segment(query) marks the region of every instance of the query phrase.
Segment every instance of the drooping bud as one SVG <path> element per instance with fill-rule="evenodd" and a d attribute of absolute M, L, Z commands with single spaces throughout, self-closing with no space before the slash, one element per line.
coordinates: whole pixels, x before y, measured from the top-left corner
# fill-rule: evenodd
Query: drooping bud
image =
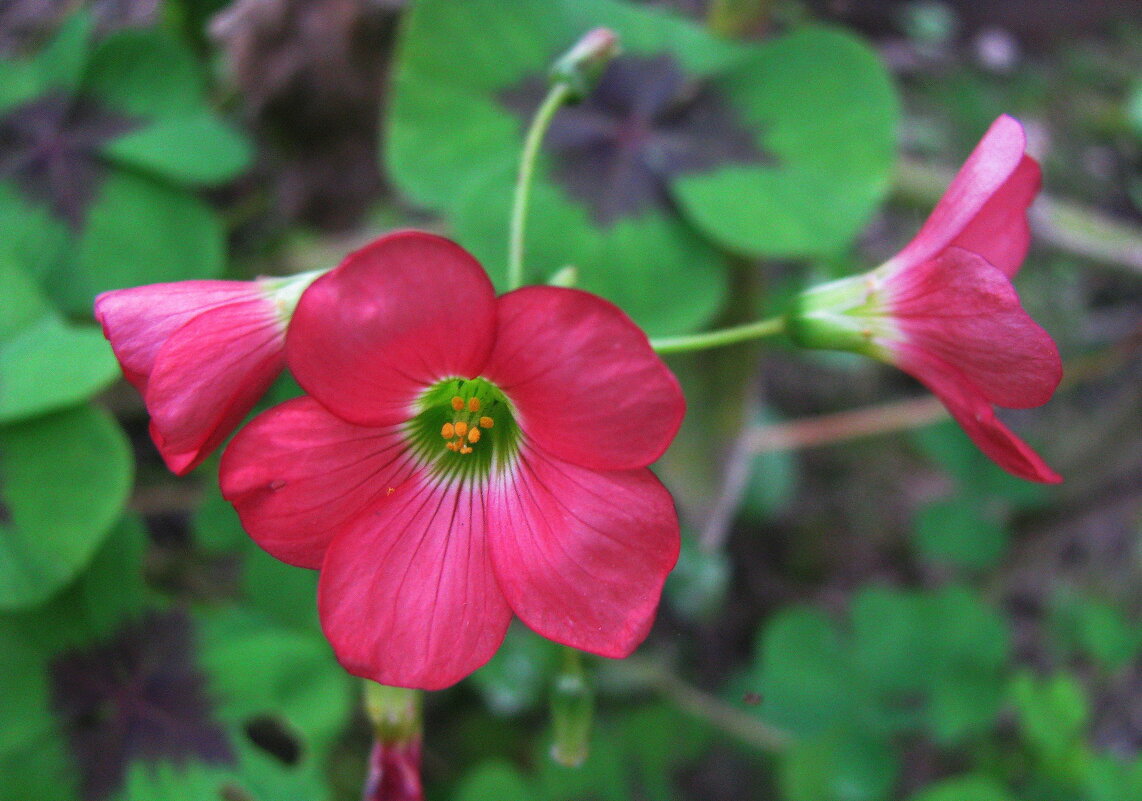
<path fill-rule="evenodd" d="M 550 754 L 556 762 L 567 767 L 578 767 L 585 761 L 588 755 L 593 716 L 593 695 L 582 665 L 580 654 L 577 650 L 567 647 L 563 666 L 555 679 L 550 704 L 554 734 L 554 739 Z"/>
<path fill-rule="evenodd" d="M 617 35 L 608 28 L 594 28 L 586 34 L 568 51 L 556 61 L 550 72 L 550 83 L 555 84 L 565 84 L 571 90 L 569 99 L 573 102 L 582 99 L 588 95 L 599 79 L 607 65 L 620 51 Z"/>
<path fill-rule="evenodd" d="M 375 740 L 370 756 L 368 773 L 363 797 L 364 801 L 424 801 L 420 772 L 422 742 L 421 691 L 387 686 L 366 681 L 365 707 L 374 731 Z"/>

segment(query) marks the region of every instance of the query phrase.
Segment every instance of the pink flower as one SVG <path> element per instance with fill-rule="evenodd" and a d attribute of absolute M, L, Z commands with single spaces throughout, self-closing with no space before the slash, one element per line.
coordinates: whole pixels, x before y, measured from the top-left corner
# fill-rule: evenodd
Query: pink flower
<path fill-rule="evenodd" d="M 221 485 L 253 538 L 273 556 L 292 564 L 321 570 L 317 604 L 324 630 L 342 664 L 351 672 L 388 685 L 434 689 L 451 685 L 485 663 L 498 648 L 514 612 L 536 632 L 564 644 L 614 658 L 628 655 L 644 638 L 652 623 L 663 583 L 679 552 L 679 527 L 671 496 L 647 468 L 670 444 L 685 411 L 679 385 L 632 321 L 611 303 L 581 291 L 546 286 L 528 287 L 497 297 L 481 266 L 459 246 L 428 233 L 406 232 L 385 237 L 348 257 L 335 271 L 317 280 L 300 301 L 287 338 L 288 365 L 311 397 L 296 398 L 258 416 L 229 445 L 222 460 Z"/>
<path fill-rule="evenodd" d="M 284 367 L 285 328 L 299 295 L 318 273 L 281 279 L 260 279 L 252 282 L 208 280 L 158 284 L 105 292 L 95 300 L 95 314 L 121 365 L 125 377 L 140 391 L 151 416 L 150 434 L 169 468 L 178 475 L 191 471 L 218 446 L 253 407 Z"/>
<path fill-rule="evenodd" d="M 816 287 L 802 294 L 789 318 L 789 333 L 803 346 L 853 350 L 893 364 L 917 378 L 939 397 L 956 421 L 985 454 L 1010 473 L 1033 481 L 1056 483 L 1062 478 L 995 416 L 993 406 L 1028 408 L 1047 403 L 1062 377 L 1062 365 L 1051 337 L 1024 312 L 1010 279 L 1016 273 L 1028 249 L 1030 233 L 1025 213 L 1041 184 L 1039 165 L 1025 153 L 1025 135 L 1019 122 L 1004 115 L 993 123 L 915 238 L 900 253 L 874 271 Z"/>

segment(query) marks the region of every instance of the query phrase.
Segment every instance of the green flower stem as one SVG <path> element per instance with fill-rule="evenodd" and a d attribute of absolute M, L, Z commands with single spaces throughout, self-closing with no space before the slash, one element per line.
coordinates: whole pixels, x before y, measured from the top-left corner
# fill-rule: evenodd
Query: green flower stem
<path fill-rule="evenodd" d="M 551 88 L 535 115 L 527 133 L 521 157 L 520 167 L 514 191 L 510 226 L 508 286 L 509 291 L 519 288 L 523 283 L 524 233 L 534 169 L 540 145 L 555 113 L 573 94 L 571 86 L 564 82 L 556 82 Z"/>
<path fill-rule="evenodd" d="M 578 650 L 565 645 L 563 651 L 564 663 L 556 677 L 550 703 L 554 736 L 550 755 L 554 761 L 566 767 L 579 767 L 587 759 L 594 711 L 594 697 Z"/>
<path fill-rule="evenodd" d="M 421 704 L 422 692 L 419 690 L 382 685 L 372 681 L 364 680 L 364 706 L 378 742 L 387 744 L 406 743 L 420 736 L 422 727 L 421 712 Z"/>
<path fill-rule="evenodd" d="M 776 335 L 786 331 L 786 320 L 784 316 L 780 316 L 724 329 L 690 335 L 656 338 L 650 340 L 651 347 L 660 354 L 666 354 L 696 351 L 725 346 Z"/>

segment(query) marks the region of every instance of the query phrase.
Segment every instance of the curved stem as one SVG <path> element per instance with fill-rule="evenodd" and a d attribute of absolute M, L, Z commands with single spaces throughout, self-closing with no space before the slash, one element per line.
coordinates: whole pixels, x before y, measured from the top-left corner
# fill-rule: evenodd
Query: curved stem
<path fill-rule="evenodd" d="M 725 346 L 771 336 L 781 333 L 785 330 L 786 320 L 784 316 L 780 316 L 724 329 L 690 335 L 656 338 L 650 340 L 651 347 L 660 354 L 687 352 Z"/>
<path fill-rule="evenodd" d="M 508 291 L 518 288 L 523 284 L 524 233 L 532 180 L 539 147 L 555 113 L 569 98 L 572 92 L 568 84 L 560 82 L 553 85 L 533 118 L 526 136 L 521 158 L 519 171 L 514 191 L 509 240 Z"/>

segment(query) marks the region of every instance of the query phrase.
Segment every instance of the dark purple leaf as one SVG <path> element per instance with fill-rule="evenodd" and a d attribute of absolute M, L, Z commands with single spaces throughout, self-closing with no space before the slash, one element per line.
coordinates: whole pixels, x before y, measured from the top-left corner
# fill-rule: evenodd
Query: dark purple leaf
<path fill-rule="evenodd" d="M 128 765 L 136 761 L 166 761 L 180 766 L 194 760 L 218 764 L 232 764 L 236 757 L 224 731 L 215 720 L 204 677 L 196 665 L 192 625 L 186 614 L 181 612 L 152 613 L 125 626 L 109 640 L 59 655 L 50 666 L 53 705 L 71 748 L 81 776 L 82 794 L 85 801 L 99 801 L 122 787 Z"/>
<path fill-rule="evenodd" d="M 710 85 L 687 77 L 673 58 L 665 54 L 651 57 L 621 56 L 610 63 L 593 92 L 580 104 L 561 109 L 554 118 L 543 145 L 555 158 L 554 176 L 574 198 L 587 205 L 596 223 L 607 228 L 625 217 L 635 217 L 651 208 L 672 209 L 668 185 L 675 176 L 710 171 L 726 164 L 773 163 L 773 159 L 758 146 L 756 133 L 744 126 L 734 111 Z M 501 94 L 501 102 L 528 122 L 548 89 L 545 79 L 533 76 Z"/>

